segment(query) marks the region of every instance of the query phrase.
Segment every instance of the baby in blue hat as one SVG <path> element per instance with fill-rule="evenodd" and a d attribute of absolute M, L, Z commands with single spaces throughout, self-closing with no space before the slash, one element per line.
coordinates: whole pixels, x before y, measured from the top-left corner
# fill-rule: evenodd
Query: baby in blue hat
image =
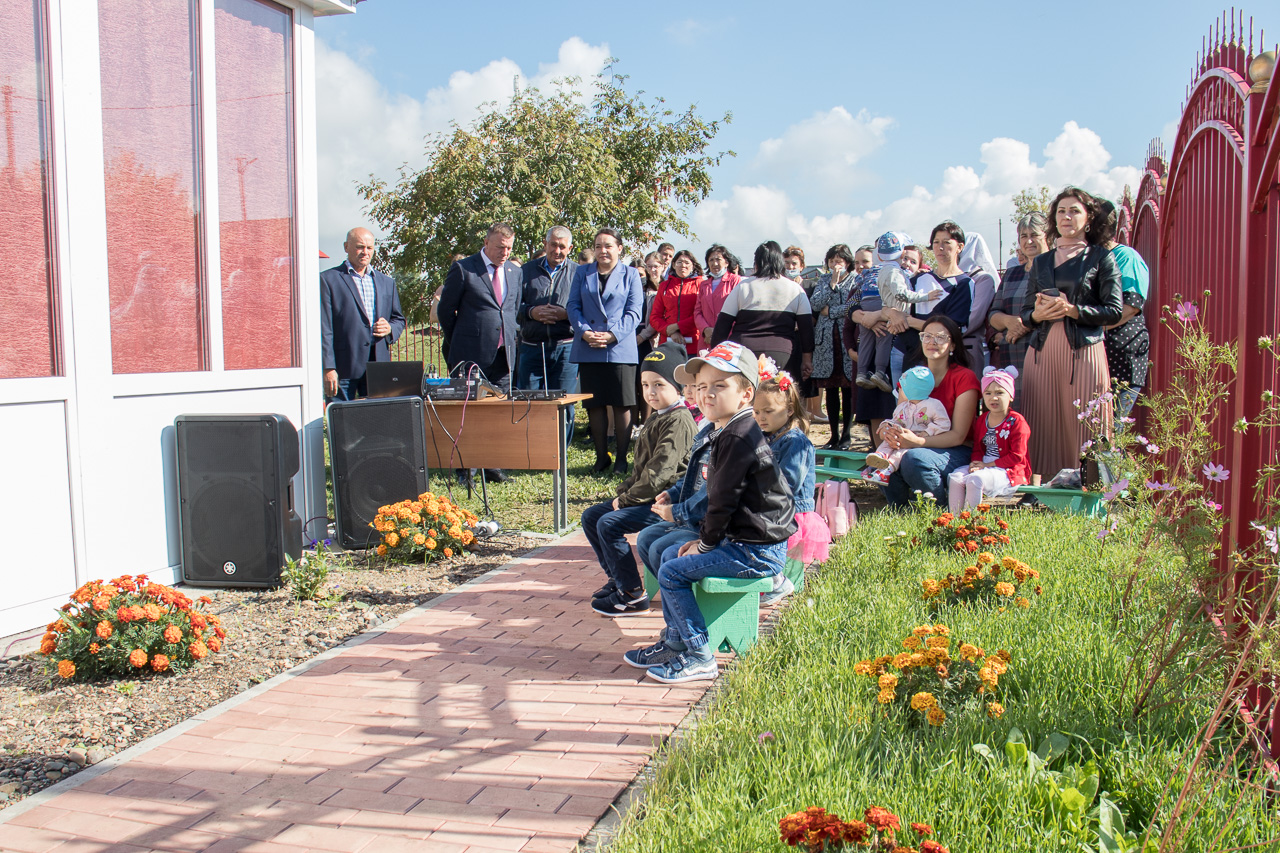
<path fill-rule="evenodd" d="M 935 386 L 934 376 L 928 368 L 921 364 L 904 372 L 898 384 L 898 404 L 894 411 L 891 422 L 921 436 L 929 436 L 944 433 L 951 429 L 950 419 L 942 403 L 930 396 Z M 870 467 L 863 476 L 867 480 L 880 484 L 887 484 L 890 476 L 897 468 L 907 448 L 893 448 L 887 442 L 883 442 L 865 459 Z"/>

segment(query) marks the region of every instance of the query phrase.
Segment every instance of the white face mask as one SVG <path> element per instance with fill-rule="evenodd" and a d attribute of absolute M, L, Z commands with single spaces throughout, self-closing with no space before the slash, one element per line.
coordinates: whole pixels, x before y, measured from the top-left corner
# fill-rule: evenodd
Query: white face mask
<path fill-rule="evenodd" d="M 804 270 L 786 270 L 785 275 L 789 278 L 793 280 L 799 278 L 802 274 Z"/>
<path fill-rule="evenodd" d="M 845 267 L 841 265 L 831 267 L 831 273 L 834 280 L 841 280 L 845 274 Z"/>

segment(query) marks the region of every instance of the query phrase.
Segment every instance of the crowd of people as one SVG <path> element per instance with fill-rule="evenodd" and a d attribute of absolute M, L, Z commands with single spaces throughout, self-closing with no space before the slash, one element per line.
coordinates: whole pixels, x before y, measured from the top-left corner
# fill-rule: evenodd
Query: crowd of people
<path fill-rule="evenodd" d="M 1046 214 L 1032 213 L 1019 220 L 1016 256 L 1001 268 L 982 239 L 949 219 L 935 226 L 923 244 L 896 230 L 855 249 L 840 243 L 826 251 L 819 276 L 806 276 L 805 251 L 769 240 L 756 247 L 749 272 L 727 247 L 715 243 L 699 258 L 666 242 L 642 258 L 628 259 L 619 232 L 603 227 L 575 258 L 569 228 L 551 228 L 538 255 L 522 265 L 510 260 L 515 231 L 504 222 L 490 226 L 481 251 L 452 264 L 436 306 L 450 369 L 476 369 L 498 386 L 582 391 L 596 458 L 594 470 L 623 476 L 614 499 L 587 509 L 581 523 L 607 577 L 591 606 L 603 615 L 621 617 L 649 611 L 650 602 L 626 535 L 637 532 L 640 560 L 658 579 L 666 627 L 656 642 L 625 657 L 663 683 L 715 677 L 717 667 L 691 586 L 709 576 L 774 578 L 772 600 L 793 591 L 782 570 L 788 551 L 808 551 L 830 540 L 825 521 L 813 512 L 815 449 L 808 436 L 812 423 L 830 424 L 829 449 L 852 449 L 854 422 L 868 425 L 871 440 L 864 477 L 881 487 L 889 505 L 904 506 L 915 493 L 930 494 L 956 511 L 1081 464 L 1086 425 L 1078 415 L 1082 403 L 1100 398 L 1104 431 L 1127 418 L 1145 381 L 1149 343 L 1143 311 L 1148 285 L 1147 266 L 1133 249 L 1116 243 L 1118 212 L 1114 204 L 1071 186 L 1054 197 Z M 362 317 L 367 327 L 356 337 L 376 360 L 404 326 L 393 292 L 383 301 L 367 268 L 370 242 L 359 228 L 348 237 L 348 262 L 326 274 L 326 287 L 335 290 L 349 277 L 347 322 Z M 326 394 L 356 393 L 359 377 L 339 375 L 326 348 Z"/>

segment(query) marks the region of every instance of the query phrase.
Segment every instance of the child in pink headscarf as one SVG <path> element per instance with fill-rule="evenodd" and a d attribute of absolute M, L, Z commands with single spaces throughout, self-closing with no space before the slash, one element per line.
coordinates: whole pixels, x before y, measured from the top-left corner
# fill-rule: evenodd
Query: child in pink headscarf
<path fill-rule="evenodd" d="M 1003 369 L 987 367 L 980 382 L 986 412 L 977 414 L 972 431 L 973 457 L 969 466 L 958 469 L 948 477 L 949 507 L 953 513 L 976 506 L 989 497 L 1000 497 L 1014 494 L 1018 486 L 1028 483 L 1031 475 L 1028 451 L 1030 427 L 1022 415 L 1009 409 L 1014 398 L 1017 369 L 1011 366 Z"/>

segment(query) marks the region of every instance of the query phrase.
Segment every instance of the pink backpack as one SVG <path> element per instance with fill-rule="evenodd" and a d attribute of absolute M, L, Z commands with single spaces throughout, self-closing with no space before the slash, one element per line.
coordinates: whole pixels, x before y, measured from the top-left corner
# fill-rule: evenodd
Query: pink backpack
<path fill-rule="evenodd" d="M 857 506 L 851 499 L 848 483 L 844 481 L 829 480 L 817 485 L 815 512 L 826 520 L 831 532 L 833 539 L 841 537 L 847 533 L 851 526 L 857 523 Z"/>

